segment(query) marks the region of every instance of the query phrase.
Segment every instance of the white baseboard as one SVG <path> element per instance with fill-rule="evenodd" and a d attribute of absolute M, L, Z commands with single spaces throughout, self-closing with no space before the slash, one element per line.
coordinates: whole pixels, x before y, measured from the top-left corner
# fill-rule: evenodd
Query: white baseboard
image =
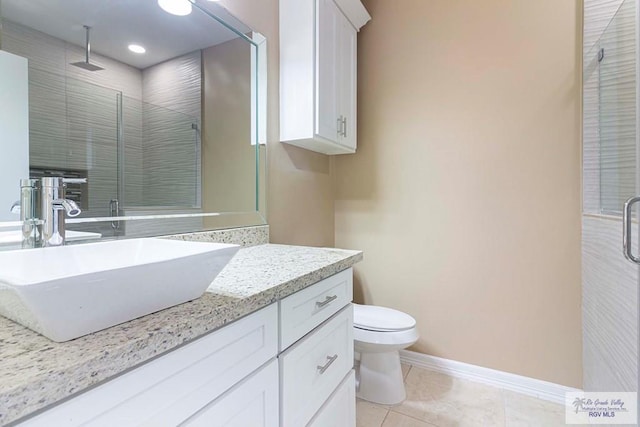
<path fill-rule="evenodd" d="M 448 375 L 453 377 L 460 378 L 520 393 L 563 405 L 565 405 L 565 392 L 577 392 L 581 390 L 545 381 L 483 367 L 406 350 L 401 350 L 400 355 L 401 362 L 414 366 Z"/>

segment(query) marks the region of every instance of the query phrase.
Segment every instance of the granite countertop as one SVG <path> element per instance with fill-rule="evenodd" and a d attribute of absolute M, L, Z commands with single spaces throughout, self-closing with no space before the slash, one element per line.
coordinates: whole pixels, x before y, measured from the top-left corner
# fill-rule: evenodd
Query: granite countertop
<path fill-rule="evenodd" d="M 327 248 L 318 248 L 268 244 L 241 249 L 213 282 L 201 298 L 116 326 L 64 343 L 56 343 L 0 316 L 0 426 L 9 423 L 85 389 L 246 315 L 349 267 L 363 259 L 362 252 Z"/>

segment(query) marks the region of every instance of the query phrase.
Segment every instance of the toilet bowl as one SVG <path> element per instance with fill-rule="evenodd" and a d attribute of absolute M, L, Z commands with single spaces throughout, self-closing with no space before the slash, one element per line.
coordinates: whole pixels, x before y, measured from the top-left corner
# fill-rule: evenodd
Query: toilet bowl
<path fill-rule="evenodd" d="M 380 404 L 393 405 L 401 403 L 406 397 L 399 355 L 399 351 L 415 343 L 418 338 L 415 319 L 409 315 L 400 311 L 384 307 L 353 304 L 354 314 L 354 350 L 360 354 L 360 362 L 358 372 L 358 382 L 357 397 L 372 402 Z"/>

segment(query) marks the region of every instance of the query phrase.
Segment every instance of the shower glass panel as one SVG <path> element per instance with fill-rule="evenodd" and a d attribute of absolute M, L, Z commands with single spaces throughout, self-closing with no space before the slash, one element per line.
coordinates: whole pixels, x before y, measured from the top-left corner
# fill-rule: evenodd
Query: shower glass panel
<path fill-rule="evenodd" d="M 122 106 L 122 136 L 121 147 L 123 151 L 124 173 L 122 177 L 124 194 L 120 199 L 122 208 L 200 208 L 200 121 L 198 117 L 124 96 Z"/>
<path fill-rule="evenodd" d="M 120 92 L 87 82 L 38 69 L 32 68 L 29 75 L 30 117 L 30 158 L 31 176 L 58 176 L 87 178 L 88 183 L 76 189 L 80 193 L 76 195 L 83 209 L 83 216 L 103 216 L 108 215 L 110 200 L 117 197 L 117 151 L 118 137 L 116 120 L 118 108 L 116 102 Z"/>
<path fill-rule="evenodd" d="M 107 217 L 115 214 L 113 201 L 117 201 L 120 212 L 125 209 L 201 209 L 201 183 L 200 132 L 201 126 L 199 117 L 124 96 L 122 92 L 84 81 L 33 68 L 30 74 L 30 150 L 32 176 L 50 175 L 87 178 L 88 184 L 81 188 L 82 217 Z M 104 223 L 99 231 L 105 236 L 114 234 L 110 224 Z M 84 229 L 74 224 L 73 229 Z"/>
<path fill-rule="evenodd" d="M 117 169 L 117 146 L 118 142 L 117 125 L 117 97 L 120 92 L 78 80 L 69 79 L 67 86 L 67 97 L 68 153 L 68 168 L 74 170 L 87 170 L 87 184 L 88 210 L 82 213 L 88 216 L 100 216 L 108 214 L 110 200 L 117 197 L 117 186 L 118 182 Z"/>
<path fill-rule="evenodd" d="M 631 0 L 626 0 L 622 4 L 600 39 L 589 55 L 595 56 L 599 62 L 598 66 L 599 104 L 599 121 L 598 126 L 600 149 L 600 207 L 602 213 L 620 215 L 625 201 L 636 194 L 636 101 L 635 97 L 636 73 L 635 7 Z"/>

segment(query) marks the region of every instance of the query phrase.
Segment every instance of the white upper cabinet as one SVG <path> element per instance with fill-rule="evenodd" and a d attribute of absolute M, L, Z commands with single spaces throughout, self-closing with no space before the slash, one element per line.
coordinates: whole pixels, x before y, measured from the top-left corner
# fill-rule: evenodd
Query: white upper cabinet
<path fill-rule="evenodd" d="M 281 141 L 324 154 L 337 154 L 354 153 L 356 149 L 356 127 L 357 31 L 371 18 L 359 0 L 280 0 L 280 131 Z"/>

